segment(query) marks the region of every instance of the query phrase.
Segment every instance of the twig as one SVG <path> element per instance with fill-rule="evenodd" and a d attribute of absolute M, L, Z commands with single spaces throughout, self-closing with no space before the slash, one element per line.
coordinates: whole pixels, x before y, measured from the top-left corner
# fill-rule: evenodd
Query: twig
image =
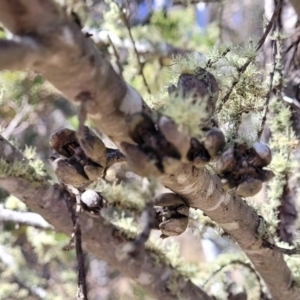
<path fill-rule="evenodd" d="M 256 51 L 259 51 L 260 47 L 261 48 L 265 41 L 274 24 L 274 23 L 278 17 L 282 7 L 283 1 L 281 0 L 279 0 L 271 18 L 271 19 L 266 27 L 265 31 L 263 35 L 259 41 L 256 48 Z"/>
<path fill-rule="evenodd" d="M 132 34 L 131 29 L 128 18 L 126 14 L 126 11 L 129 11 L 129 4 L 127 0 L 126 1 L 127 7 L 125 12 L 124 9 L 121 5 L 116 2 L 120 12 L 122 20 L 129 34 L 130 39 L 133 45 L 134 51 L 136 55 L 137 60 L 139 67 L 139 73 L 142 77 L 144 84 L 149 94 L 151 94 L 151 91 L 149 86 L 146 80 L 143 70 L 144 68 L 142 63 L 141 62 L 140 55 L 136 47 L 135 41 Z"/>
<path fill-rule="evenodd" d="M 79 138 L 84 136 L 85 129 L 84 128 L 84 124 L 86 120 L 87 115 L 86 108 L 86 100 L 88 99 L 80 99 L 81 102 L 80 103 L 78 114 L 78 119 L 79 123 L 77 131 L 77 135 Z"/>
<path fill-rule="evenodd" d="M 79 222 L 78 215 L 81 209 L 80 197 L 80 193 L 74 186 L 66 186 L 70 193 L 70 195 L 74 195 L 76 200 L 76 208 L 75 212 L 71 201 L 71 197 L 68 199 L 66 199 L 66 203 L 70 213 L 71 213 L 71 217 L 73 224 L 73 230 L 69 244 L 65 249 L 70 250 L 71 242 L 72 244 L 75 238 L 75 241 L 76 254 L 78 266 L 78 282 L 77 299 L 88 300 L 87 293 L 86 273 L 85 269 L 84 260 L 84 254 L 82 249 L 81 230 Z"/>
<path fill-rule="evenodd" d="M 155 211 L 153 205 L 153 201 L 149 201 L 147 204 L 141 217 L 144 222 L 144 225 L 142 230 L 140 234 L 136 237 L 134 241 L 126 245 L 125 245 L 124 249 L 128 254 L 133 255 L 137 255 L 143 249 L 144 245 L 148 239 L 149 237 L 154 224 L 155 216 Z"/>
<path fill-rule="evenodd" d="M 202 285 L 204 287 L 207 285 L 210 280 L 224 269 L 233 265 L 240 265 L 247 269 L 252 273 L 254 274 L 259 286 L 260 292 L 260 298 L 258 299 L 264 299 L 264 294 L 262 284 L 259 276 L 254 268 L 250 263 L 244 262 L 240 260 L 233 260 L 228 263 L 229 264 L 223 265 L 221 266 L 212 273 L 209 278 L 208 277 Z"/>
<path fill-rule="evenodd" d="M 270 241 L 264 240 L 263 242 L 263 246 L 270 249 L 274 250 L 286 255 L 290 256 L 295 255 L 299 255 L 300 253 L 300 248 L 299 246 L 293 247 L 295 248 L 288 249 L 280 247 L 275 244 L 268 242 Z"/>
<path fill-rule="evenodd" d="M 222 38 L 222 31 L 223 27 L 222 24 L 222 20 L 224 8 L 224 0 L 221 0 L 220 3 L 219 13 L 218 18 L 219 36 L 219 38 L 218 36 L 220 42 L 222 43 L 223 39 Z"/>
<path fill-rule="evenodd" d="M 122 65 L 120 61 L 120 57 L 118 52 L 112 40 L 111 39 L 109 34 L 107 35 L 110 43 L 113 49 L 115 57 L 116 57 L 116 62 L 119 69 L 119 74 L 123 79 L 123 69 Z"/>
<path fill-rule="evenodd" d="M 22 99 L 22 103 L 21 106 L 16 113 L 16 114 L 9 124 L 2 133 L 2 136 L 7 139 L 9 139 L 9 138 L 14 131 L 25 116 L 30 112 L 32 108 L 31 107 L 28 103 L 28 95 L 23 95 Z"/>
<path fill-rule="evenodd" d="M 237 79 L 233 82 L 231 87 L 223 98 L 220 102 L 217 109 L 216 108 L 216 112 L 220 112 L 221 109 L 223 105 L 227 102 L 231 95 L 235 87 L 239 82 L 241 76 L 246 70 L 253 60 L 253 58 L 248 58 L 244 65 L 243 65 L 237 69 L 238 73 L 238 75 Z M 258 52 L 264 43 L 268 35 L 272 28 L 274 23 L 278 17 L 280 11 L 282 6 L 282 0 L 280 0 L 277 5 L 274 11 L 270 21 L 266 27 L 265 31 L 262 37 L 259 41 L 256 47 L 255 51 Z"/>
<path fill-rule="evenodd" d="M 269 109 L 269 103 L 271 96 L 271 95 L 276 93 L 276 87 L 273 87 L 273 83 L 274 75 L 276 72 L 283 73 L 281 72 L 283 71 L 278 69 L 278 64 L 276 61 L 276 52 L 280 50 L 280 58 L 282 57 L 281 52 L 281 45 L 279 45 L 278 37 L 276 40 L 276 43 L 272 42 L 273 48 L 273 69 L 270 75 L 269 90 L 266 96 L 265 108 L 264 113 L 261 124 L 260 129 L 258 133 L 258 138 L 260 138 L 264 129 L 265 123 L 267 118 L 267 114 Z M 282 0 L 280 0 L 277 5 L 277 6 L 267 27 L 269 31 L 273 28 L 273 32 L 274 34 L 276 27 L 279 31 L 280 24 L 279 19 L 278 17 L 281 10 Z M 275 29 L 272 25 L 271 23 L 272 19 L 275 24 Z M 261 44 L 261 47 L 266 38 L 266 36 L 262 36 L 265 38 Z M 282 86 L 279 92 L 282 94 Z M 276 11 L 276 21 L 274 17 Z M 280 81 L 280 85 L 282 85 L 282 79 Z M 282 78 L 283 77 L 281 75 L 280 78 Z M 263 37 L 261 40 L 262 41 Z"/>
<path fill-rule="evenodd" d="M 225 57 L 230 51 L 231 50 L 228 46 L 221 54 L 219 57 L 212 61 L 211 59 L 208 60 L 206 64 L 205 68 L 209 68 L 215 63 L 219 60 L 219 58 Z"/>
<path fill-rule="evenodd" d="M 35 213 L 27 212 L 21 212 L 15 211 L 8 209 L 0 208 L 0 221 L 11 222 L 23 225 L 30 226 L 41 229 L 52 230 L 55 228 L 47 222 L 39 215 Z"/>
<path fill-rule="evenodd" d="M 269 103 L 271 96 L 271 92 L 273 84 L 274 73 L 275 67 L 275 63 L 273 66 L 273 70 L 270 74 L 269 90 L 267 94 L 265 104 L 265 108 L 263 116 L 260 127 L 260 130 L 258 132 L 258 139 L 261 139 L 261 136 L 263 132 L 265 125 L 265 121 L 266 123 L 267 116 L 269 109 Z"/>

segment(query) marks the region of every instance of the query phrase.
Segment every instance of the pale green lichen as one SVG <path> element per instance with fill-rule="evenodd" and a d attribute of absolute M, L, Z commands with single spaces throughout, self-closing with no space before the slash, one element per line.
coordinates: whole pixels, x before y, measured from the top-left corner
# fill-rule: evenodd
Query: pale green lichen
<path fill-rule="evenodd" d="M 27 206 L 21 201 L 19 199 L 12 195 L 10 195 L 6 198 L 5 203 L 5 208 L 13 210 L 21 211 L 25 211 L 27 210 Z"/>
<path fill-rule="evenodd" d="M 207 104 L 208 99 L 202 98 L 184 97 L 177 95 L 171 95 L 170 99 L 167 105 L 161 110 L 162 114 L 171 118 L 178 126 L 179 130 L 183 132 L 192 137 L 202 137 L 204 134 L 201 129 L 201 120 L 207 120 L 209 116 L 206 110 Z"/>
<path fill-rule="evenodd" d="M 280 99 L 274 97 L 270 100 L 269 109 L 271 115 L 276 116 L 276 118 L 269 118 L 268 123 L 270 129 L 272 133 L 272 136 L 269 143 L 272 153 L 273 158 L 271 163 L 270 168 L 276 175 L 268 184 L 267 195 L 268 201 L 262 204 L 260 210 L 266 221 L 268 223 L 270 232 L 274 234 L 278 226 L 279 219 L 278 218 L 278 209 L 280 205 L 280 200 L 283 194 L 284 188 L 287 182 L 287 175 L 292 174 L 291 180 L 298 180 L 299 175 L 296 169 L 298 164 L 295 157 L 292 154 L 292 150 L 299 144 L 291 127 L 291 109 Z"/>
<path fill-rule="evenodd" d="M 13 141 L 9 140 L 11 145 L 7 144 L 11 153 L 16 153 L 17 157 L 20 155 L 15 151 L 19 151 L 23 153 L 24 157 L 22 160 L 16 160 L 12 162 L 8 162 L 4 159 L 0 157 L 0 178 L 17 177 L 21 177 L 32 182 L 37 183 L 43 180 L 42 177 L 46 176 L 46 172 L 44 168 L 44 163 L 39 159 L 35 159 L 36 153 L 35 148 L 26 146 L 24 151 L 19 150 L 17 145 L 15 145 L 17 141 Z"/>
<path fill-rule="evenodd" d="M 41 179 L 37 174 L 34 168 L 26 161 L 15 161 L 12 163 L 7 163 L 4 159 L 0 158 L 0 178 L 19 177 L 21 177 L 31 182 L 37 182 L 41 180 Z"/>
<path fill-rule="evenodd" d="M 218 236 L 220 236 L 224 234 L 224 230 L 215 222 L 213 221 L 199 209 L 190 208 L 189 211 L 189 219 L 195 221 L 192 225 L 190 223 L 190 226 L 194 229 L 193 232 L 194 235 L 202 237 L 203 233 L 206 231 L 207 227 L 213 228 Z"/>
<path fill-rule="evenodd" d="M 299 240 L 298 242 L 296 245 L 296 246 L 298 250 L 298 255 L 286 256 L 284 258 L 287 264 L 293 275 L 293 279 L 294 283 L 297 288 L 300 288 L 300 268 L 299 249 L 300 251 Z M 280 242 L 278 240 L 277 244 L 278 246 L 283 247 L 288 249 L 292 247 L 286 243 Z"/>
<path fill-rule="evenodd" d="M 164 265 L 173 268 L 175 273 L 189 279 L 196 277 L 200 269 L 195 265 L 191 263 L 184 262 L 180 254 L 180 250 L 178 242 L 167 240 L 169 241 L 158 239 L 156 234 L 151 234 L 149 239 L 145 244 L 146 249 L 153 260 L 157 265 Z M 130 217 L 124 212 L 120 213 L 115 211 L 109 215 L 102 211 L 102 215 L 108 222 L 112 224 L 118 228 L 120 234 L 130 241 L 134 240 L 140 232 L 138 225 L 134 217 Z"/>
<path fill-rule="evenodd" d="M 195 52 L 194 52 L 184 56 L 178 55 L 180 56 L 174 56 L 173 59 L 172 72 L 172 76 L 174 83 L 181 74 L 195 74 L 195 70 L 200 67 L 205 68 L 206 62 L 207 62 L 207 58 L 206 58 L 200 54 Z"/>
<path fill-rule="evenodd" d="M 154 95 L 150 94 L 146 95 L 144 98 L 145 101 L 149 106 L 152 110 L 156 111 L 166 106 L 169 102 L 169 98 L 168 94 L 166 90 L 164 90 L 159 93 Z"/>
<path fill-rule="evenodd" d="M 239 47 L 225 46 L 216 48 L 205 58 L 195 52 L 185 56 L 178 56 L 174 57 L 174 63 L 172 67 L 172 77 L 171 82 L 176 84 L 178 77 L 182 74 L 196 74 L 196 69 L 202 68 L 214 75 L 219 85 L 219 98 L 217 105 L 219 109 L 217 117 L 224 133 L 228 130 L 227 136 L 234 136 L 236 142 L 245 139 L 246 135 L 242 136 L 238 131 L 244 113 L 255 113 L 259 118 L 256 123 L 260 125 L 265 102 L 265 98 L 267 91 L 265 82 L 262 79 L 264 75 L 262 70 L 257 68 L 254 63 L 255 58 L 257 54 L 253 42 L 251 41 L 244 47 Z M 170 101 L 172 112 L 168 115 L 173 118 L 185 118 L 183 123 L 188 132 L 193 132 L 198 130 L 197 123 L 202 116 L 205 107 L 200 100 L 201 106 L 197 102 L 197 106 L 192 107 L 192 116 L 185 115 L 185 110 L 189 111 L 189 107 L 184 107 L 179 96 L 175 101 Z M 222 102 L 224 97 L 231 89 L 232 91 L 228 99 L 225 104 Z M 257 132 L 260 128 L 256 126 L 253 139 L 251 136 L 251 142 L 257 138 Z M 243 73 L 240 70 L 249 59 L 250 63 Z M 246 143 L 250 144 L 247 134 Z M 167 114 L 165 111 L 168 105 L 166 105 L 163 113 Z M 231 87 L 236 83 L 233 89 Z"/>
<path fill-rule="evenodd" d="M 113 183 L 111 184 L 104 181 L 105 180 L 101 180 L 92 184 L 88 187 L 100 193 L 105 198 L 109 205 L 134 212 L 138 213 L 142 212 L 146 202 L 152 199 L 154 190 L 156 185 L 156 180 L 151 180 L 148 182 L 144 181 L 141 185 L 141 182 L 131 182 L 126 184 L 120 183 L 121 184 Z"/>

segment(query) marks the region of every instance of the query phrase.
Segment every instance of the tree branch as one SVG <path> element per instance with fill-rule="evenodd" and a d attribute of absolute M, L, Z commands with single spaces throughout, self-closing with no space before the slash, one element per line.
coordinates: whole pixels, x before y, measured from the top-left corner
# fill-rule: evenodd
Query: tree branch
<path fill-rule="evenodd" d="M 44 56 L 42 60 L 38 57 L 34 63 L 33 67 L 40 72 L 70 100 L 74 102 L 85 101 L 87 112 L 95 125 L 100 129 L 120 147 L 123 142 L 133 143 L 129 133 L 129 127 L 125 120 L 128 115 L 138 112 L 150 113 L 148 106 L 144 103 L 140 95 L 117 75 L 109 63 L 99 54 L 90 40 L 86 39 L 79 29 L 76 24 L 70 23 L 68 19 L 53 1 L 21 0 L 17 3 L 6 0 L 0 0 L 0 19 L 6 27 L 15 34 L 21 34 L 19 27 L 26 31 L 30 29 L 32 33 L 37 32 L 44 38 L 36 41 L 44 46 Z M 264 239 L 274 242 L 272 238 L 266 231 L 263 239 L 259 237 L 258 229 L 262 224 L 261 219 L 254 210 L 239 197 L 225 192 L 218 177 L 210 174 L 208 170 L 195 168 L 192 164 L 182 164 L 175 174 L 159 176 L 160 181 L 166 186 L 184 198 L 189 206 L 200 209 L 213 220 L 217 222 L 240 246 L 250 259 L 266 283 L 274 299 L 300 299 L 300 292 L 293 284 L 292 275 L 285 262 L 282 254 L 278 251 L 264 247 Z M 115 254 L 102 252 L 105 242 L 100 245 L 91 244 L 89 250 L 114 265 L 117 263 Z M 3 179 L 1 181 L 9 191 L 24 199 L 20 190 L 25 183 L 20 181 L 19 186 L 15 186 L 15 180 Z M 119 269 L 135 278 L 141 274 L 141 267 L 135 268 L 131 263 L 119 266 Z M 85 240 L 88 244 L 88 237 L 94 239 L 99 232 L 107 232 L 113 228 L 108 229 L 98 220 L 97 225 L 97 234 L 93 229 L 86 232 Z M 48 219 L 61 230 L 65 228 L 65 232 L 70 232 L 70 226 L 64 227 L 66 220 L 61 220 L 61 212 L 57 219 Z M 56 200 L 46 209 L 50 211 L 61 206 L 58 196 L 59 192 L 55 193 Z M 14 12 L 15 7 L 20 5 L 26 8 L 20 15 Z M 42 210 L 36 205 L 33 209 L 36 213 Z M 42 202 L 49 201 L 45 190 L 45 196 Z M 46 217 L 47 212 L 43 211 L 42 215 Z M 157 274 L 164 274 L 161 269 Z M 146 283 L 145 288 L 150 287 Z M 63 223 L 58 224 L 58 220 Z M 38 13 L 39 17 L 35 18 Z M 118 248 L 117 244 L 113 245 Z"/>
<path fill-rule="evenodd" d="M 53 230 L 54 228 L 39 215 L 35 213 L 27 212 L 21 212 L 15 211 L 8 209 L 0 208 L 0 221 L 17 223 L 18 224 L 35 227 L 37 228 L 49 230 Z"/>
<path fill-rule="evenodd" d="M 36 45 L 32 39 L 24 37 L 26 38 L 22 38 L 14 40 L 10 40 L 0 39 L 0 46 L 1 50 L 0 61 L 0 65 L 2 70 L 7 69 L 13 70 L 22 69 L 26 69 L 31 67 L 33 62 L 38 54 L 38 50 Z"/>
<path fill-rule="evenodd" d="M 203 291 L 181 275 L 168 262 L 167 257 L 162 257 L 163 253 L 159 254 L 147 249 L 140 255 L 133 257 L 124 256 L 121 249 L 131 241 L 124 233 L 114 226 L 109 224 L 102 218 L 97 219 L 89 217 L 87 214 L 82 213 L 79 217 L 81 227 L 83 248 L 88 252 L 105 261 L 126 275 L 132 278 L 146 290 L 158 299 L 163 299 L 172 300 L 176 296 L 173 291 L 167 289 L 168 281 L 175 278 L 178 285 L 178 292 L 183 299 L 192 300 L 196 299 L 203 300 L 210 300 L 211 298 Z M 4 177 L 0 172 L 0 186 L 23 201 L 30 209 L 41 215 L 59 231 L 68 235 L 72 234 L 73 226 L 65 200 L 68 201 L 71 196 L 62 186 L 55 185 L 51 185 L 45 178 L 35 175 L 35 180 L 31 181 L 27 173 L 20 173 L 16 176 Z M 11 165 L 17 161 L 21 161 L 26 163 L 26 160 L 18 150 L 7 141 L 0 137 L 0 164 L 2 159 L 2 164 L 5 162 Z M 34 174 L 34 169 L 30 173 Z"/>

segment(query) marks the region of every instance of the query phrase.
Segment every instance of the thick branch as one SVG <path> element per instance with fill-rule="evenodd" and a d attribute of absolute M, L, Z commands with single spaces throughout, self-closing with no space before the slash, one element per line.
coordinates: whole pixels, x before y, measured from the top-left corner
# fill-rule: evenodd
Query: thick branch
<path fill-rule="evenodd" d="M 38 55 L 37 47 L 34 41 L 30 38 L 24 38 L 16 40 L 8 40 L 0 39 L 0 50 L 1 48 L 0 57 L 0 65 L 2 70 L 5 69 L 15 70 L 18 69 L 26 69 L 31 67 L 33 61 Z"/>
<path fill-rule="evenodd" d="M 122 249 L 130 240 L 115 227 L 106 223 L 102 218 L 94 219 L 83 213 L 80 216 L 80 222 L 83 246 L 86 251 L 107 262 L 114 267 L 133 279 L 158 299 L 175 299 L 174 291 L 170 291 L 167 287 L 168 280 L 174 279 L 178 282 L 179 292 L 183 299 L 192 300 L 197 299 L 210 300 L 211 298 L 195 285 L 183 277 L 167 263 L 167 259 L 163 260 L 155 253 L 147 250 L 141 255 L 132 257 L 128 257 L 122 253 Z M 70 197 L 69 193 L 63 188 L 57 185 L 52 185 L 43 178 L 33 181 L 26 179 L 26 175 L 22 176 L 5 178 L 0 176 L 0 186 L 23 201 L 29 208 L 42 216 L 59 231 L 69 235 L 71 234 L 73 228 L 71 219 L 64 199 Z M 0 157 L 8 163 L 12 164 L 14 160 L 25 160 L 17 149 L 15 148 L 4 139 L 0 137 Z M 157 265 L 157 259 L 161 262 Z"/>
<path fill-rule="evenodd" d="M 43 229 L 52 229 L 54 228 L 39 215 L 35 213 L 27 212 L 21 212 L 15 211 L 8 209 L 0 208 L 0 221 L 11 222 L 19 224 L 24 225 L 30 226 Z"/>
<path fill-rule="evenodd" d="M 37 59 L 33 67 L 38 70 L 71 100 L 75 102 L 85 101 L 87 111 L 94 124 L 115 142 L 119 147 L 122 142 L 132 142 L 128 132 L 129 128 L 125 121 L 126 116 L 132 113 L 144 111 L 149 114 L 149 109 L 137 92 L 130 87 L 115 73 L 110 65 L 96 50 L 92 43 L 82 35 L 76 25 L 68 21 L 61 12 L 55 14 L 56 6 L 49 0 L 40 1 L 36 0 L 27 1 L 23 0 L 18 1 L 18 5 L 22 4 L 27 9 L 21 14 L 14 13 L 15 3 L 7 0 L 0 0 L 0 20 L 15 34 L 20 34 L 19 26 L 15 26 L 16 21 L 22 30 L 30 29 L 38 31 L 39 35 L 43 36 L 43 40 L 37 39 L 45 48 L 43 60 Z M 260 219 L 256 212 L 250 207 L 241 198 L 223 191 L 218 176 L 213 176 L 205 169 L 198 169 L 189 164 L 184 164 L 174 175 L 160 175 L 161 182 L 166 186 L 183 197 L 189 206 L 201 209 L 213 220 L 219 223 L 222 228 L 234 239 L 247 254 L 266 283 L 274 299 L 300 299 L 300 292 L 292 285 L 292 275 L 283 259 L 283 255 L 277 251 L 264 247 L 263 240 L 259 238 L 257 230 L 260 223 Z M 10 186 L 13 182 L 3 179 L 10 192 L 14 191 Z M 136 272 L 132 273 L 124 265 L 124 273 L 133 275 L 141 273 Z M 108 263 L 116 263 L 109 254 L 106 254 Z M 38 12 L 39 16 L 33 27 L 32 20 Z M 100 233 L 103 225 L 97 224 Z M 92 244 L 90 251 L 97 252 Z M 16 193 L 23 199 L 19 192 L 20 186 Z M 39 208 L 35 207 L 34 211 L 40 212 Z M 95 237 L 88 232 L 90 239 Z M 50 210 L 57 207 L 53 204 Z M 271 243 L 273 238 L 267 237 Z M 98 250 L 104 255 L 101 251 L 102 244 Z M 57 205 L 61 202 L 57 198 Z M 44 211 L 43 215 L 47 219 Z"/>

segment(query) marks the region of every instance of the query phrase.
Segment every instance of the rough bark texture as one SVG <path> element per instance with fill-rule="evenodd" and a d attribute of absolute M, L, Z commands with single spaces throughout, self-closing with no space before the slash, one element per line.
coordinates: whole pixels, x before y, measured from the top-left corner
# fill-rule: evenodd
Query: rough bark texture
<path fill-rule="evenodd" d="M 12 32 L 19 37 L 20 42 L 25 41 L 37 50 L 35 60 L 30 56 L 28 60 L 24 59 L 21 69 L 24 65 L 41 73 L 72 102 L 84 101 L 87 111 L 94 124 L 113 140 L 119 147 L 122 142 L 133 142 L 129 136 L 125 117 L 131 113 L 143 111 L 148 113 L 148 108 L 138 93 L 125 83 L 114 71 L 110 65 L 95 48 L 92 43 L 82 34 L 76 24 L 70 22 L 58 6 L 49 0 L 40 1 L 36 0 L 27 1 L 23 0 L 18 1 L 0 0 L 0 21 Z M 217 176 L 213 176 L 205 169 L 198 169 L 189 164 L 182 164 L 181 168 L 173 175 L 160 175 L 160 181 L 166 186 L 183 197 L 188 205 L 203 210 L 210 218 L 218 223 L 246 253 L 266 283 L 274 299 L 300 299 L 300 291 L 293 286 L 291 273 L 283 259 L 283 255 L 276 251 L 264 247 L 262 239 L 258 237 L 257 229 L 260 223 L 260 219 L 256 212 L 240 198 L 233 194 L 229 194 L 222 190 L 220 182 Z M 1 185 L 27 203 L 29 195 L 34 194 L 34 199 L 38 199 L 38 195 L 45 195 L 39 203 L 31 204 L 31 208 L 40 214 L 60 231 L 70 232 L 71 223 L 67 226 L 62 207 L 61 190 L 50 188 L 33 191 L 28 195 L 25 189 L 26 184 L 20 179 L 1 179 Z M 104 254 L 104 245 L 109 244 L 113 250 L 121 247 L 112 237 L 113 228 L 104 226 L 100 221 L 95 221 L 85 218 L 82 223 L 83 230 L 86 234 L 85 241 L 87 249 L 112 264 L 116 264 L 117 259 L 114 252 Z M 117 267 L 124 273 L 135 278 L 139 276 L 147 281 L 148 275 L 141 275 L 141 265 L 151 268 L 150 262 L 146 259 L 142 263 L 138 260 L 127 262 Z M 0 70 L 8 68 L 7 63 L 1 59 L 2 48 L 0 48 Z M 159 266 L 150 274 L 157 274 L 157 278 L 165 272 Z M 162 289 L 161 283 L 155 280 L 156 275 L 152 280 Z M 49 202 L 50 195 L 55 198 Z M 266 237 L 271 243 L 273 238 Z M 97 236 L 99 243 L 94 242 Z M 144 287 L 149 287 L 144 281 Z M 47 203 L 46 207 L 41 203 Z"/>
<path fill-rule="evenodd" d="M 128 257 L 122 252 L 122 248 L 130 241 L 115 227 L 108 224 L 102 218 L 96 219 L 90 217 L 83 213 L 80 216 L 83 246 L 86 251 L 107 262 L 119 270 L 126 275 L 133 279 L 158 299 L 172 299 L 176 298 L 177 292 L 183 299 L 192 300 L 198 299 L 208 300 L 212 299 L 206 293 L 189 281 L 184 278 L 162 259 L 160 264 L 154 259 L 160 259 L 159 254 L 146 250 L 139 255 L 132 257 Z M 45 178 L 40 177 L 33 181 L 21 176 L 4 178 L 0 176 L 0 187 L 6 189 L 9 193 L 13 194 L 21 200 L 33 211 L 41 215 L 59 231 L 69 235 L 72 233 L 73 226 L 69 212 L 67 208 L 65 200 L 69 197 L 69 193 L 62 187 L 58 185 L 52 186 Z M 20 152 L 0 136 L 0 154 L 2 159 L 11 164 L 16 160 L 25 160 Z M 174 279 L 178 282 L 178 291 L 171 291 L 168 288 L 168 281 Z"/>

